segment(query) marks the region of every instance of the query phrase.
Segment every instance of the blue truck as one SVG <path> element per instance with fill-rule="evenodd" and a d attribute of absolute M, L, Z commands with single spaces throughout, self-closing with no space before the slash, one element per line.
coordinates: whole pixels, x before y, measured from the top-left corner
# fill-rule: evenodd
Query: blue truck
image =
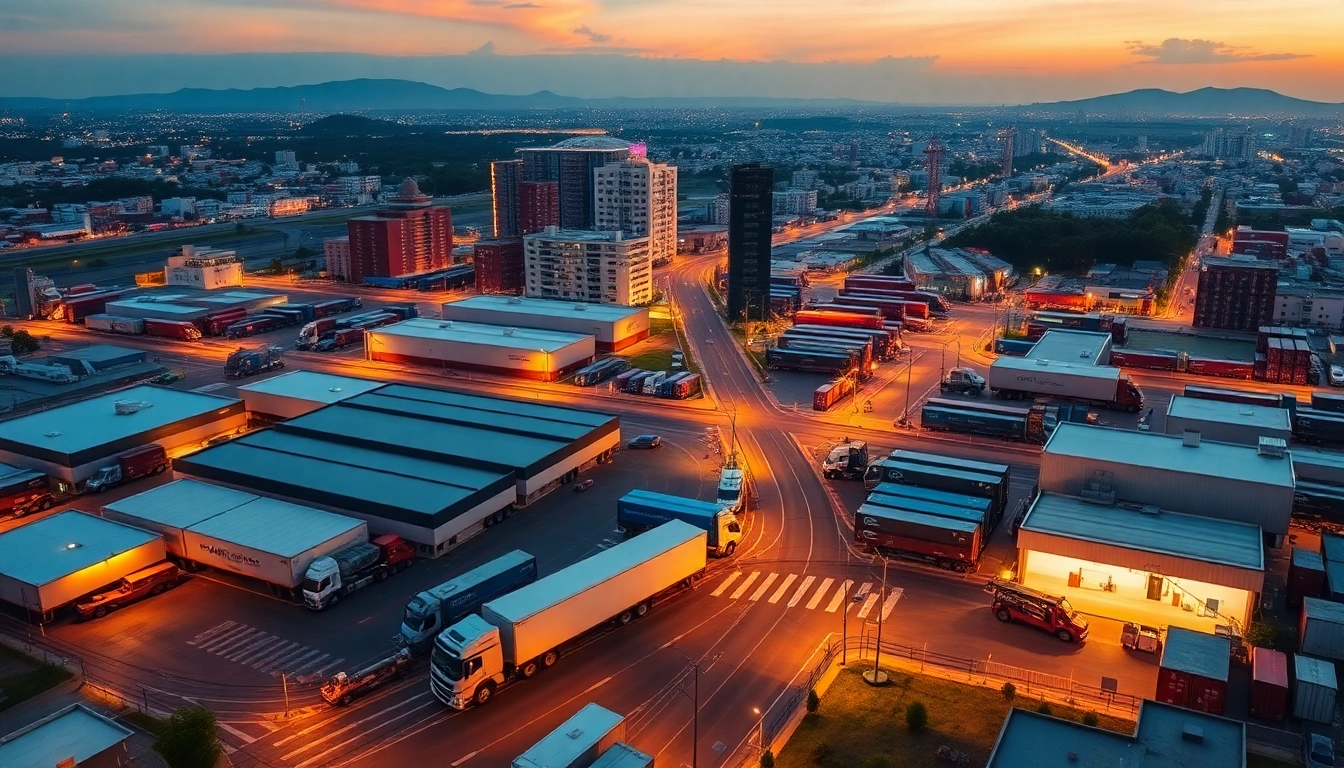
<path fill-rule="evenodd" d="M 635 489 L 617 500 L 617 522 L 620 527 L 632 533 L 643 532 L 673 520 L 679 520 L 708 532 L 707 545 L 708 553 L 716 557 L 729 557 L 735 552 L 743 535 L 741 524 L 732 510 L 717 503 Z"/>
<path fill-rule="evenodd" d="M 520 550 L 515 550 L 445 582 L 417 594 L 407 604 L 399 633 L 394 639 L 394 644 L 408 649 L 417 656 L 429 649 L 438 633 L 465 617 L 479 610 L 481 605 L 537 580 L 537 565 L 535 556 Z"/>

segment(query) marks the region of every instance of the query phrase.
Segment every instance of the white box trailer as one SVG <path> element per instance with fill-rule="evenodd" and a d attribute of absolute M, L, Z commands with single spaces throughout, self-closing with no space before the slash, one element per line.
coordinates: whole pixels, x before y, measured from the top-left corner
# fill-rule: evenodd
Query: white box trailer
<path fill-rule="evenodd" d="M 589 703 L 578 712 L 512 762 L 511 768 L 589 768 L 602 754 L 625 738 L 624 717 L 593 703 Z"/>
<path fill-rule="evenodd" d="M 196 563 L 267 582 L 285 589 L 292 589 L 300 585 L 312 561 L 355 543 L 368 542 L 367 522 L 334 513 L 262 497 L 202 521 L 184 531 L 185 558 Z"/>
<path fill-rule="evenodd" d="M 180 560 L 187 560 L 186 530 L 192 526 L 261 498 L 255 494 L 189 479 L 181 479 L 138 494 L 102 506 L 102 517 L 155 532 L 163 536 L 169 554 Z"/>
<path fill-rule="evenodd" d="M 996 391 L 1024 392 L 1041 395 L 1114 402 L 1121 377 L 1120 369 L 1114 367 L 1076 364 L 1057 361 L 1001 356 L 990 367 L 988 379 L 989 387 Z"/>
<path fill-rule="evenodd" d="M 94 314 L 85 317 L 85 324 L 88 329 L 100 331 L 134 335 L 144 334 L 144 320 L 139 318 L 126 317 L 104 314 Z"/>

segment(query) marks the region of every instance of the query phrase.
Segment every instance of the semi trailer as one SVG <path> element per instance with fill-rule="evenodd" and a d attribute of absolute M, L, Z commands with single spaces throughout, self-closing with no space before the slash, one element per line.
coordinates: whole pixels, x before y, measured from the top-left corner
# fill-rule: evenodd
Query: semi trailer
<path fill-rule="evenodd" d="M 1123 375 L 1119 368 L 1016 357 L 999 357 L 989 368 L 988 385 L 997 397 L 1004 399 L 1023 399 L 1037 397 L 1084 402 L 1102 407 L 1136 412 L 1142 409 L 1144 402 L 1143 394 L 1127 375 Z"/>
<path fill-rule="evenodd" d="M 84 482 L 84 489 L 90 493 L 97 493 L 127 482 L 147 476 L 160 474 L 169 468 L 169 461 L 165 449 L 159 444 L 148 444 L 118 455 L 113 463 L 100 468 Z"/>
<path fill-rule="evenodd" d="M 395 534 L 386 534 L 367 542 L 360 542 L 313 560 L 306 571 L 302 586 L 304 603 L 310 609 L 320 611 L 338 603 L 340 598 L 412 565 L 415 558 L 415 547 Z"/>
<path fill-rule="evenodd" d="M 680 520 L 707 532 L 707 554 L 716 557 L 729 557 L 736 551 L 743 537 L 742 526 L 733 511 L 716 503 L 636 489 L 617 499 L 617 525 L 628 532 L 638 534 L 673 520 Z"/>
<path fill-rule="evenodd" d="M 521 550 L 514 550 L 443 583 L 415 595 L 407 604 L 399 633 L 393 638 L 394 645 L 407 648 L 417 656 L 428 650 L 439 632 L 470 614 L 480 610 L 481 605 L 533 582 L 537 577 L 537 565 L 535 556 Z"/>
<path fill-rule="evenodd" d="M 864 503 L 859 508 L 854 517 L 855 544 L 875 550 L 881 555 L 930 563 L 946 570 L 965 572 L 975 568 L 981 549 L 982 526 L 974 522 Z"/>

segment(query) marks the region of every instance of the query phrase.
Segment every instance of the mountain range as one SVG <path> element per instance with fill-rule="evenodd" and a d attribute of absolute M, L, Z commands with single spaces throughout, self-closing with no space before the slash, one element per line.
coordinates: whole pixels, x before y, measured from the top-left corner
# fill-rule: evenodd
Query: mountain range
<path fill-rule="evenodd" d="M 96 112 L 156 111 L 183 113 L 279 112 L 324 114 L 355 111 L 489 111 L 631 107 L 656 108 L 754 108 L 813 107 L 893 108 L 913 106 L 845 99 L 786 99 L 755 97 L 727 98 L 615 98 L 589 99 L 559 95 L 545 90 L 526 95 L 497 95 L 466 88 L 448 89 L 416 81 L 392 79 L 357 79 L 288 87 L 219 90 L 183 89 L 168 93 L 107 96 L 68 100 L 27 97 L 0 97 L 0 109 L 14 111 L 73 111 Z M 1309 101 L 1263 89 L 1243 88 L 1223 89 L 1210 87 L 1184 93 L 1155 89 L 1143 89 L 1085 99 L 1018 106 L 1023 112 L 1083 112 L 1212 117 L 1272 114 L 1322 116 L 1344 115 L 1344 104 Z"/>

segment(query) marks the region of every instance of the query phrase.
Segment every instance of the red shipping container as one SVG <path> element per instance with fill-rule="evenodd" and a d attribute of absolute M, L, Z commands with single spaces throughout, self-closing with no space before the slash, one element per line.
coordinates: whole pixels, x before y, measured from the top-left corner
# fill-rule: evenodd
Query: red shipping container
<path fill-rule="evenodd" d="M 1252 648 L 1252 681 L 1250 693 L 1250 712 L 1252 716 L 1275 721 L 1282 720 L 1285 716 L 1289 692 L 1289 686 L 1286 654 L 1266 648 Z"/>
<path fill-rule="evenodd" d="M 1282 343 L 1281 339 L 1275 338 L 1269 338 L 1267 345 L 1267 359 L 1271 365 L 1275 365 L 1281 362 L 1282 354 Z"/>
<path fill-rule="evenodd" d="M 1162 653 L 1155 697 L 1158 701 L 1218 715 L 1222 714 L 1225 706 L 1230 666 L 1230 642 L 1228 638 L 1172 626 L 1169 631 Z"/>
<path fill-rule="evenodd" d="M 1253 372 L 1253 364 L 1249 362 L 1228 360 L 1207 359 L 1192 357 L 1188 359 L 1187 372 L 1194 375 L 1200 375 L 1246 379 L 1251 377 Z"/>

